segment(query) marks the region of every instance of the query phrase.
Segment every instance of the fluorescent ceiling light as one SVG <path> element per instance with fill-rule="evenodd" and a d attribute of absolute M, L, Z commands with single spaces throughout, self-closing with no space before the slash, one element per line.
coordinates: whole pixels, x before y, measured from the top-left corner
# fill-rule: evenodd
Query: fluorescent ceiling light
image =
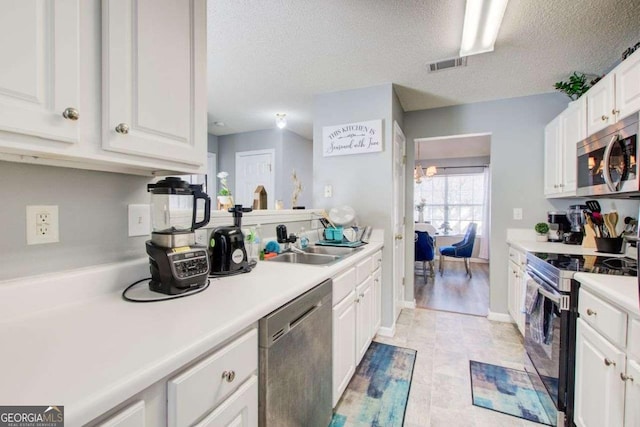
<path fill-rule="evenodd" d="M 462 57 L 472 55 L 493 51 L 495 43 L 508 1 L 509 0 L 467 0 L 465 14 L 462 41 L 459 55 Z"/>

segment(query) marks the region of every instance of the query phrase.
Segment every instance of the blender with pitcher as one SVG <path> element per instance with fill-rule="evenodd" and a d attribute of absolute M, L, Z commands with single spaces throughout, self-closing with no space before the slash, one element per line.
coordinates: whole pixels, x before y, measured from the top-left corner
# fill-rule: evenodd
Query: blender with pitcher
<path fill-rule="evenodd" d="M 148 184 L 148 190 L 151 194 L 152 218 L 152 239 L 146 242 L 146 251 L 149 257 L 151 277 L 149 288 L 153 291 L 171 295 L 179 294 L 203 287 L 207 282 L 209 266 L 207 247 L 195 244 L 195 230 L 206 225 L 210 218 L 210 197 L 202 191 L 202 185 L 191 184 L 179 178 L 169 177 L 154 184 Z M 197 222 L 198 210 L 198 200 L 204 200 L 204 211 L 202 220 Z"/>
<path fill-rule="evenodd" d="M 584 211 L 588 207 L 585 205 L 571 205 L 567 213 L 567 218 L 570 224 L 570 230 L 564 234 L 563 241 L 566 244 L 581 245 L 584 235 Z"/>

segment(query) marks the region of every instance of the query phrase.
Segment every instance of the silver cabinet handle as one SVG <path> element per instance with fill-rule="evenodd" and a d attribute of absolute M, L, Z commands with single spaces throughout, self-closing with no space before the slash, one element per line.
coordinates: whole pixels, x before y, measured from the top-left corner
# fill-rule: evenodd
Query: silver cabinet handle
<path fill-rule="evenodd" d="M 587 308 L 586 312 L 588 316 L 592 316 L 597 315 L 597 312 L 589 308 Z"/>
<path fill-rule="evenodd" d="M 621 380 L 626 382 L 628 380 L 632 382 L 634 381 L 634 378 L 630 375 L 626 375 L 623 373 L 621 373 L 620 376 Z"/>
<path fill-rule="evenodd" d="M 620 110 L 618 109 L 613 109 L 612 112 L 613 115 L 616 115 L 620 113 Z"/>
<path fill-rule="evenodd" d="M 67 108 L 63 111 L 62 116 L 66 119 L 70 120 L 75 121 L 79 119 L 79 113 L 77 109 L 70 107 L 68 108 Z"/>
<path fill-rule="evenodd" d="M 608 116 L 604 115 L 601 116 L 602 121 L 606 121 L 608 120 Z"/>
<path fill-rule="evenodd" d="M 357 303 L 361 302 L 360 301 L 360 299 L 358 298 L 354 301 Z"/>
<path fill-rule="evenodd" d="M 364 296 L 364 293 L 363 293 L 359 294 L 360 299 L 361 298 L 364 298 L 365 294 Z"/>
<path fill-rule="evenodd" d="M 612 366 L 610 365 L 616 366 L 616 363 L 613 361 L 607 358 L 604 359 L 604 364 L 607 366 Z"/>
<path fill-rule="evenodd" d="M 228 371 L 224 371 L 222 374 L 222 378 L 226 380 L 227 382 L 231 383 L 235 378 L 236 373 L 232 370 Z"/>
<path fill-rule="evenodd" d="M 564 184 L 560 184 L 558 185 L 560 188 L 564 187 Z"/>
<path fill-rule="evenodd" d="M 403 238 L 402 234 L 397 234 L 395 237 L 396 240 L 402 240 Z"/>
<path fill-rule="evenodd" d="M 128 125 L 125 123 L 121 123 L 117 125 L 115 129 L 116 132 L 122 134 L 128 134 L 129 132 L 129 125 Z"/>

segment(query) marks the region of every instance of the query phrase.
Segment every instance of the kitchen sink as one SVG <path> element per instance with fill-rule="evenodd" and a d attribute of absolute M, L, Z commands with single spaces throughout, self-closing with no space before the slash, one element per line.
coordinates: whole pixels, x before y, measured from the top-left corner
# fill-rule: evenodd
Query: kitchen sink
<path fill-rule="evenodd" d="M 328 246 L 323 246 L 318 245 L 314 246 L 310 246 L 302 250 L 310 254 L 315 254 L 332 255 L 341 256 L 350 255 L 360 250 L 361 248 L 338 247 Z"/>
<path fill-rule="evenodd" d="M 285 252 L 271 259 L 270 261 L 289 263 L 299 264 L 322 265 L 333 263 L 341 259 L 341 256 L 333 255 L 311 253 L 307 253 Z"/>

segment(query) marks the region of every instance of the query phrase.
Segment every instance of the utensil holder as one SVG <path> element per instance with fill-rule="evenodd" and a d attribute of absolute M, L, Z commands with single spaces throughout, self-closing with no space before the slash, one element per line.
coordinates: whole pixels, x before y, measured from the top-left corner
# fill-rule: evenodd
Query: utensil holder
<path fill-rule="evenodd" d="M 329 241 L 340 242 L 342 243 L 344 230 L 342 226 L 338 226 L 340 227 L 329 227 L 325 229 L 325 239 Z"/>
<path fill-rule="evenodd" d="M 611 253 L 617 254 L 621 253 L 624 239 L 622 237 L 610 238 L 595 237 L 596 248 L 598 252 Z"/>

